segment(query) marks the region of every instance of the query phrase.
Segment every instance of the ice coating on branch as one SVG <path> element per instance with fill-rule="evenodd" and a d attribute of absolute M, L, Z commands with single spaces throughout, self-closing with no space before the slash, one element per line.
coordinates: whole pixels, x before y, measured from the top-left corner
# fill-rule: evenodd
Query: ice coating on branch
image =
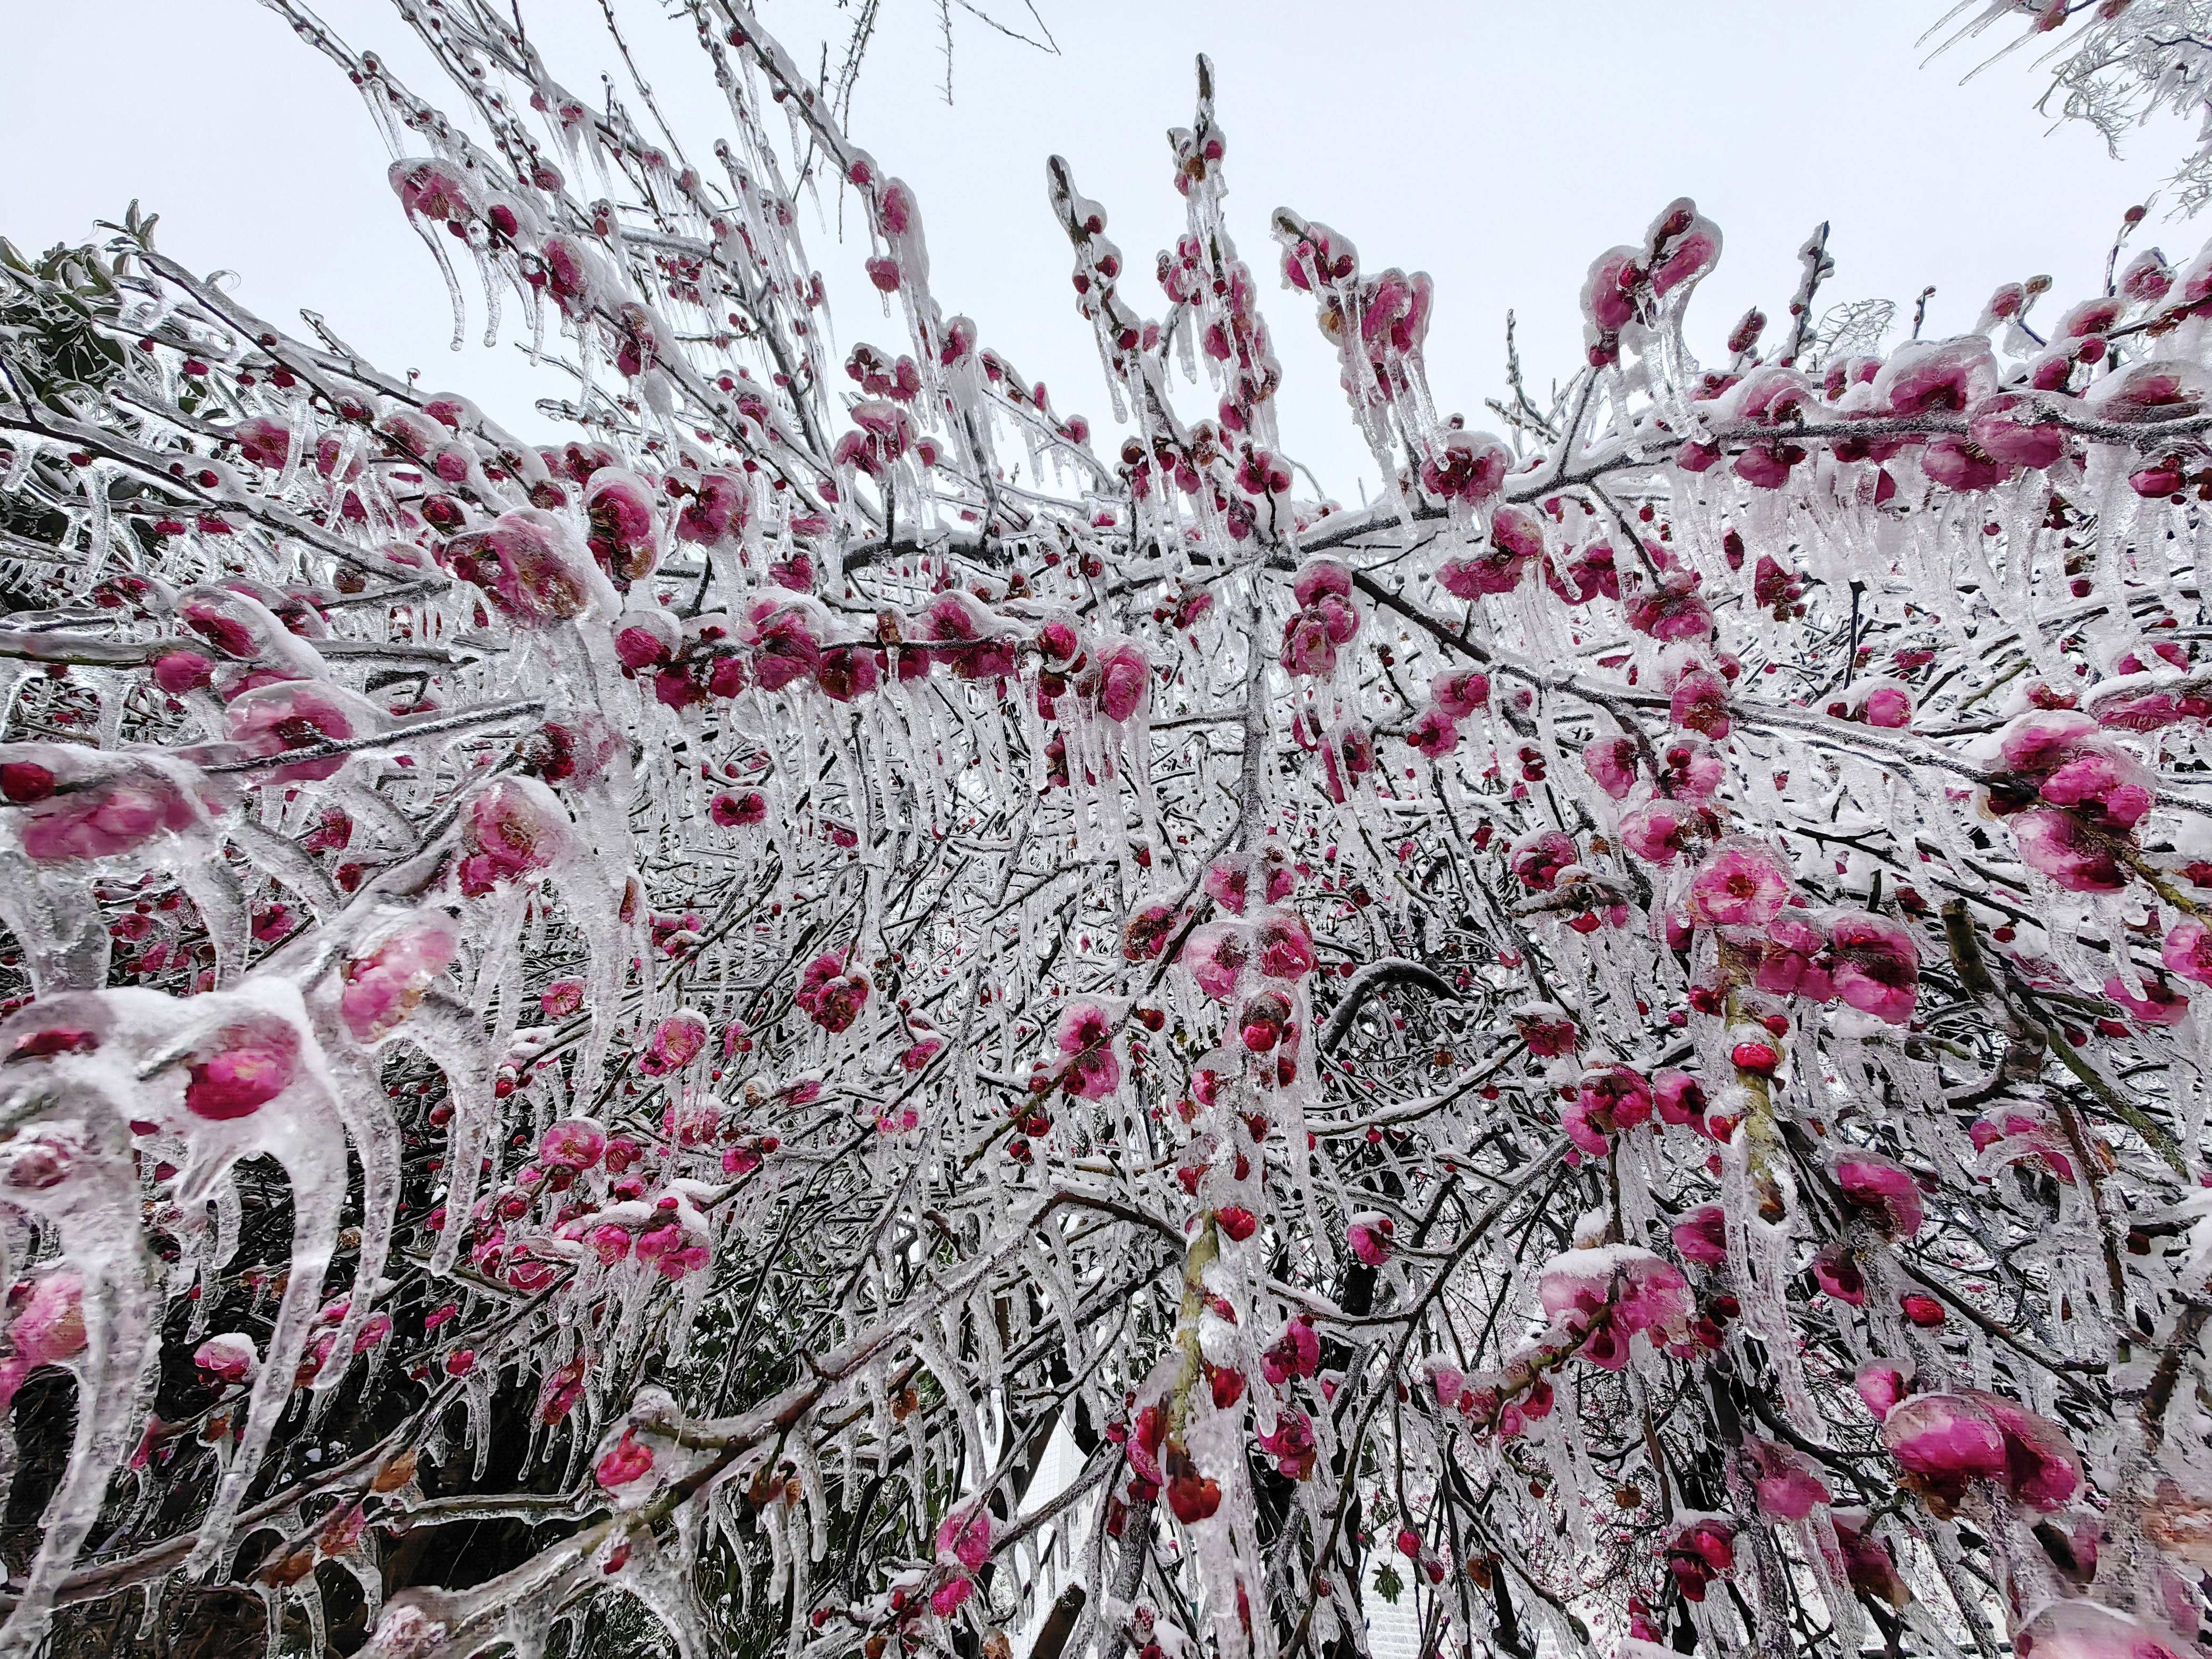
<path fill-rule="evenodd" d="M 2203 1546 L 2201 1010 L 2212 851 L 2192 784 L 2212 708 L 2201 662 L 2208 262 L 2112 245 L 2112 293 L 2006 280 L 1966 337 L 1832 293 L 1827 228 L 1741 321 L 1703 313 L 1720 231 L 1682 198 L 1587 268 L 1585 356 L 1547 401 L 1517 359 L 1480 431 L 1425 356 L 1454 287 L 1286 209 L 1273 216 L 1285 295 L 1241 259 L 1212 65 L 1166 170 L 1185 216 L 1155 266 L 1121 249 L 1062 161 L 1046 176 L 1120 447 L 936 295 L 920 198 L 842 134 L 848 84 L 818 88 L 742 6 L 692 18 L 720 138 L 666 131 L 623 41 L 589 98 L 558 85 L 519 16 L 449 5 L 429 33 L 467 107 L 448 117 L 283 0 L 392 140 L 398 210 L 564 383 L 540 449 L 472 404 L 262 323 L 140 239 L 4 265 L 9 614 L 0 765 L 0 1176 L 14 1442 L 43 1473 L 77 1397 L 105 1396 L 26 1550 L 8 1642 L 26 1651 L 73 1571 L 137 1590 L 188 1558 L 320 1632 L 323 1558 L 363 1584 L 378 1655 L 588 1644 L 627 1597 L 690 1651 L 1008 1650 L 1084 1593 L 1065 1649 L 1259 1659 L 1345 1647 L 1387 1607 L 1444 1653 L 1684 1641 L 1713 1651 L 2094 1651 L 2195 1630 Z M 1310 495 L 1264 310 L 1310 305 L 1381 491 L 1358 507 Z M 437 1590 L 424 1523 L 544 1516 L 504 1570 Z M 829 220 L 866 241 L 837 247 L 890 335 L 841 348 L 805 234 Z M 2189 88 L 2195 47 L 2143 46 L 2145 6 L 2037 13 Z M 1063 1431 L 1080 1443 L 1072 1485 L 1039 1462 Z"/>

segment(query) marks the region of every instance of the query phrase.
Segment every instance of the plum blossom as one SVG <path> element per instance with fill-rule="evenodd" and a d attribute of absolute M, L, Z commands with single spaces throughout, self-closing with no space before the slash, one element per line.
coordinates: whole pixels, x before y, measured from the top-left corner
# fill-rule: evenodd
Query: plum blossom
<path fill-rule="evenodd" d="M 471 898 L 487 896 L 503 884 L 528 880 L 550 868 L 568 851 L 571 825 L 566 813 L 545 786 L 528 778 L 503 778 L 489 786 L 471 805 L 463 817 L 463 851 L 456 867 L 460 891 Z"/>
<path fill-rule="evenodd" d="M 87 1341 L 82 1276 L 65 1269 L 57 1269 L 20 1282 L 9 1291 L 7 1300 L 9 1353 L 0 1359 L 0 1405 L 12 1400 L 30 1372 L 41 1367 L 68 1363 L 83 1352 Z"/>
<path fill-rule="evenodd" d="M 2044 1513 L 2060 1508 L 2081 1486 L 2081 1460 L 2057 1425 L 1995 1395 L 1971 1391 L 1912 1395 L 1893 1407 L 1882 1420 L 1882 1440 L 1925 1500 L 1942 1514 L 1956 1509 L 1972 1482 L 1985 1480 L 2002 1484 L 2014 1498 Z"/>
<path fill-rule="evenodd" d="M 957 1510 L 948 1514 L 940 1524 L 936 1535 L 936 1553 L 940 1562 L 963 1566 L 971 1572 L 980 1571 L 990 1557 L 994 1528 L 993 1518 L 988 1510 L 979 1505 L 970 1510 Z"/>
<path fill-rule="evenodd" d="M 634 1484 L 651 1472 L 656 1462 L 653 1449 L 636 1440 L 635 1429 L 625 1429 L 615 1444 L 601 1455 L 594 1466 L 594 1477 L 599 1486 L 612 1490 Z"/>
<path fill-rule="evenodd" d="M 1061 1013 L 1055 1033 L 1055 1044 L 1061 1056 L 1054 1073 L 1060 1087 L 1077 1098 L 1097 1100 L 1111 1095 L 1120 1087 L 1121 1069 L 1115 1048 L 1113 1024 L 1103 1009 L 1091 1001 L 1072 1001 Z"/>
<path fill-rule="evenodd" d="M 1278 1473 L 1288 1479 L 1300 1480 L 1311 1477 L 1318 1457 L 1318 1447 L 1313 1433 L 1310 1417 L 1298 1410 L 1285 1410 L 1278 1413 L 1275 1427 L 1272 1432 L 1255 1436 L 1258 1444 L 1274 1462 Z"/>
<path fill-rule="evenodd" d="M 1367 1267 L 1378 1268 L 1389 1260 L 1393 1249 L 1394 1224 L 1389 1217 L 1376 1212 L 1366 1212 L 1353 1218 L 1346 1227 L 1346 1244 L 1356 1258 Z"/>
<path fill-rule="evenodd" d="M 1754 1488 L 1761 1511 L 1773 1519 L 1787 1522 L 1802 1521 L 1815 1506 L 1832 1503 L 1834 1495 L 1803 1455 L 1783 1444 L 1754 1436 L 1746 1436 L 1743 1446 L 1754 1468 Z"/>
<path fill-rule="evenodd" d="M 1231 995 L 1254 957 L 1250 930 L 1241 923 L 1224 921 L 1207 924 L 1193 931 L 1185 943 L 1182 957 L 1201 992 L 1212 1000 L 1224 1001 Z"/>
<path fill-rule="evenodd" d="M 1617 1371 L 1627 1363 L 1627 1336 L 1646 1333 L 1656 1342 L 1677 1341 L 1686 1331 L 1692 1305 L 1687 1284 L 1680 1269 L 1650 1252 L 1632 1246 L 1619 1245 L 1571 1250 L 1551 1258 L 1539 1279 L 1539 1298 L 1546 1314 L 1582 1336 L 1578 1352 L 1602 1368 Z"/>
<path fill-rule="evenodd" d="M 205 1340 L 194 1352 L 193 1360 L 202 1376 L 219 1387 L 250 1382 L 259 1368 L 259 1351 L 251 1337 L 240 1333 L 225 1333 Z"/>
<path fill-rule="evenodd" d="M 1894 1240 L 1916 1237 L 1924 1223 L 1924 1212 L 1918 1184 L 1910 1172 L 1892 1160 L 1870 1153 L 1855 1152 L 1838 1158 L 1835 1167 L 1836 1180 L 1845 1202 L 1870 1222 L 1885 1238 Z"/>
<path fill-rule="evenodd" d="M 1705 1205 L 1688 1212 L 1669 1230 L 1676 1249 L 1684 1259 L 1707 1267 L 1718 1267 L 1727 1260 L 1725 1213 L 1718 1205 Z"/>
<path fill-rule="evenodd" d="M 445 917 L 434 915 L 392 932 L 368 953 L 349 959 L 342 968 L 338 1009 L 344 1024 L 357 1041 L 371 1043 L 388 1034 L 417 1006 L 459 953 L 459 938 Z"/>
<path fill-rule="evenodd" d="M 1745 842 L 1729 842 L 1717 848 L 1693 872 L 1689 889 L 1690 914 L 1699 924 L 1719 928 L 1763 928 L 1778 915 L 1791 888 L 1787 876 L 1774 855 L 1762 848 Z"/>
<path fill-rule="evenodd" d="M 807 964 L 793 999 L 818 1026 L 833 1034 L 843 1031 L 849 1027 L 869 997 L 871 987 L 866 975 L 846 972 L 842 954 L 826 951 Z"/>
<path fill-rule="evenodd" d="M 1683 1522 L 1667 1544 L 1667 1566 L 1685 1600 L 1702 1602 L 1713 1579 L 1727 1575 L 1735 1565 L 1734 1527 L 1719 1516 L 1699 1516 Z"/>
<path fill-rule="evenodd" d="M 1320 1354 L 1319 1338 L 1308 1321 L 1296 1317 L 1286 1324 L 1280 1334 L 1262 1353 L 1262 1372 L 1269 1384 L 1279 1387 L 1291 1379 L 1312 1376 L 1318 1365 Z"/>
<path fill-rule="evenodd" d="M 194 1117 L 223 1121 L 252 1115 L 290 1087 L 300 1069 L 303 1045 L 296 1028 L 282 1020 L 268 1017 L 251 1018 L 221 1029 L 203 1042 L 188 1062 L 183 1105 Z"/>

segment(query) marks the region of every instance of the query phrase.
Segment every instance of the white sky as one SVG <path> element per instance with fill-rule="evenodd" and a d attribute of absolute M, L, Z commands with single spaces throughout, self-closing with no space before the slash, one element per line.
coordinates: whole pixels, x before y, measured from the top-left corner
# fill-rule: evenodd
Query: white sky
<path fill-rule="evenodd" d="M 1284 446 L 1347 501 L 1369 468 L 1306 301 L 1279 288 L 1267 214 L 1284 204 L 1352 237 L 1367 268 L 1427 269 L 1437 283 L 1429 375 L 1441 406 L 1492 426 L 1481 399 L 1502 391 L 1504 314 L 1518 310 L 1523 362 L 1534 389 L 1572 373 L 1581 349 L 1577 290 L 1589 262 L 1686 193 L 1723 228 L 1727 252 L 1692 306 L 1692 339 L 1709 354 L 1749 303 L 1781 322 L 1808 230 L 1828 218 L 1837 272 L 1819 303 L 1880 295 L 1909 307 L 1929 283 L 1929 333 L 1966 329 L 1994 286 L 2047 270 L 2062 305 L 2096 289 L 2118 214 L 2157 187 L 2187 137 L 2169 119 L 2136 136 L 2118 161 L 2089 130 L 2033 113 L 2042 83 L 2022 53 L 1960 85 L 1997 36 L 1927 63 L 1916 38 L 1942 15 L 1942 0 L 1367 0 L 1350 6 L 1306 0 L 1035 0 L 1062 54 L 1052 57 L 998 36 L 955 8 L 954 103 L 947 106 L 935 0 L 888 0 L 853 112 L 854 137 L 918 192 L 940 302 L 977 319 L 985 340 L 1106 434 L 1111 411 L 1042 185 L 1045 156 L 1065 154 L 1127 258 L 1123 293 L 1144 313 L 1164 310 L 1150 268 L 1183 222 L 1162 132 L 1190 121 L 1194 52 L 1215 59 L 1235 234 L 1256 271 L 1285 371 Z M 480 299 L 457 361 L 441 283 L 384 180 L 387 157 L 364 107 L 340 74 L 252 0 L 0 0 L 0 122 L 12 163 L 0 177 L 0 232 L 29 251 L 84 235 L 135 196 L 161 216 L 160 246 L 192 267 L 238 270 L 241 301 L 280 325 L 310 306 L 381 367 L 468 393 L 526 436 L 550 434 L 530 401 L 562 388 L 522 363 L 511 306 L 507 343 L 482 349 Z M 665 21 L 654 0 L 615 0 L 664 108 L 697 156 L 708 156 L 719 109 L 686 22 Z M 808 250 L 831 281 L 839 356 L 859 339 L 899 349 L 904 331 L 857 280 L 863 248 L 811 222 Z M 600 64 L 597 0 L 536 0 L 525 15 L 570 90 L 592 96 Z M 382 0 L 328 0 L 323 13 L 355 46 L 379 48 L 419 94 L 458 105 Z M 832 0 L 762 0 L 761 16 L 807 64 L 851 17 Z M 2136 242 L 2185 259 L 2203 232 L 2154 212 Z M 987 0 L 995 14 L 1022 22 L 1018 0 Z M 1192 389 L 1184 413 L 1208 413 L 1212 399 Z"/>

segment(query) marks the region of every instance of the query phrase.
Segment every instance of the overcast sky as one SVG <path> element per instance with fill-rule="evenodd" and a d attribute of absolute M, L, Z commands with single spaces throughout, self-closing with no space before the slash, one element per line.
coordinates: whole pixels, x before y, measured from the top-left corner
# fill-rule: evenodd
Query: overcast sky
<path fill-rule="evenodd" d="M 1164 309 L 1149 269 L 1183 222 L 1162 133 L 1190 119 L 1194 52 L 1215 60 L 1235 234 L 1255 269 L 1285 373 L 1284 444 L 1349 501 L 1366 465 L 1307 301 L 1279 288 L 1267 214 L 1286 204 L 1351 236 L 1368 268 L 1427 269 L 1437 281 L 1429 375 L 1441 405 L 1492 425 L 1481 400 L 1501 391 L 1504 313 L 1518 311 L 1523 362 L 1536 387 L 1571 374 L 1581 351 L 1577 290 L 1589 260 L 1686 193 L 1723 228 L 1727 252 L 1692 307 L 1692 337 L 1709 354 L 1748 304 L 1781 317 L 1808 229 L 1828 219 L 1836 274 L 1820 302 L 1879 296 L 1910 303 L 1930 283 L 1929 333 L 1966 329 L 1997 283 L 2048 271 L 2062 303 L 2093 291 L 2121 211 L 2158 187 L 2186 138 L 2171 120 L 2139 132 L 2116 161 L 2093 131 L 2033 112 L 2043 82 L 2021 53 L 1960 84 L 2000 37 L 1928 58 L 1941 0 L 1368 0 L 1353 6 L 1301 0 L 1034 0 L 1058 55 L 1002 37 L 955 7 L 951 104 L 935 0 L 887 0 L 851 122 L 856 139 L 917 191 L 930 240 L 934 292 L 1070 411 L 1107 427 L 1110 413 L 1088 331 L 1073 313 L 1068 250 L 1046 205 L 1044 158 L 1064 154 L 1129 259 L 1125 293 L 1141 312 Z M 468 393 L 527 436 L 550 434 L 531 402 L 561 387 L 526 368 L 514 339 L 486 351 L 478 299 L 465 351 L 452 353 L 443 286 L 385 182 L 387 152 L 344 77 L 252 0 L 0 0 L 0 117 L 10 162 L 0 178 L 0 233 L 29 249 L 83 236 L 135 197 L 162 215 L 159 245 L 192 267 L 237 270 L 240 299 L 280 324 L 309 306 L 382 367 Z M 666 21 L 656 0 L 614 0 L 665 110 L 697 155 L 708 155 L 720 109 L 684 21 Z M 838 346 L 905 343 L 856 274 L 864 247 L 837 243 L 833 222 L 808 222 L 809 252 L 831 280 Z M 592 96 L 602 63 L 598 0 L 534 0 L 524 14 L 564 82 Z M 382 0 L 329 0 L 322 12 L 356 47 L 377 46 L 419 94 L 457 104 Z M 807 64 L 850 21 L 834 0 L 763 0 L 761 16 Z M 2137 242 L 2186 258 L 2206 230 L 2154 213 Z M 977 0 L 1034 33 L 1019 0 Z"/>

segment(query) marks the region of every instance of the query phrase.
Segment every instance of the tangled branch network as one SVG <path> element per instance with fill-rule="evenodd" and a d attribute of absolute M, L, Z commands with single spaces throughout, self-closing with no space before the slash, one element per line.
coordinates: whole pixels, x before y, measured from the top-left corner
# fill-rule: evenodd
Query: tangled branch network
<path fill-rule="evenodd" d="M 318 336 L 295 339 L 154 249 L 150 222 L 0 270 L 0 924 L 6 1656 L 105 1653 L 226 1631 L 252 1651 L 568 1659 L 592 1654 L 1349 1658 L 1386 1626 L 1425 1655 L 1908 1654 L 2171 1659 L 2197 1654 L 2212 1563 L 2206 1003 L 2212 980 L 2211 251 L 2181 266 L 2115 245 L 2106 287 L 2061 308 L 2040 281 L 2001 287 L 1969 335 L 1887 343 L 1887 312 L 1820 311 L 1825 227 L 1775 335 L 1753 311 L 1701 362 L 1684 325 L 1722 233 L 1685 199 L 1589 267 L 1584 362 L 1540 407 L 1514 369 L 1497 437 L 1439 410 L 1423 364 L 1433 288 L 1285 209 L 1262 268 L 1322 330 L 1383 488 L 1361 511 L 1294 495 L 1261 279 L 1232 241 L 1212 67 L 1170 159 L 1188 216 L 1145 315 L 1105 214 L 1056 159 L 1046 176 L 1124 442 L 1106 454 L 933 288 L 921 210 L 738 0 L 684 0 L 727 123 L 697 154 L 555 83 L 516 15 L 487 0 L 397 0 L 465 112 L 451 120 L 291 0 L 270 2 L 361 93 L 392 149 L 397 199 L 448 277 L 576 380 L 542 447 Z M 863 227 L 890 342 L 837 353 L 800 226 L 817 196 Z M 2136 13 L 2109 4 L 2034 11 L 2108 43 Z"/>

